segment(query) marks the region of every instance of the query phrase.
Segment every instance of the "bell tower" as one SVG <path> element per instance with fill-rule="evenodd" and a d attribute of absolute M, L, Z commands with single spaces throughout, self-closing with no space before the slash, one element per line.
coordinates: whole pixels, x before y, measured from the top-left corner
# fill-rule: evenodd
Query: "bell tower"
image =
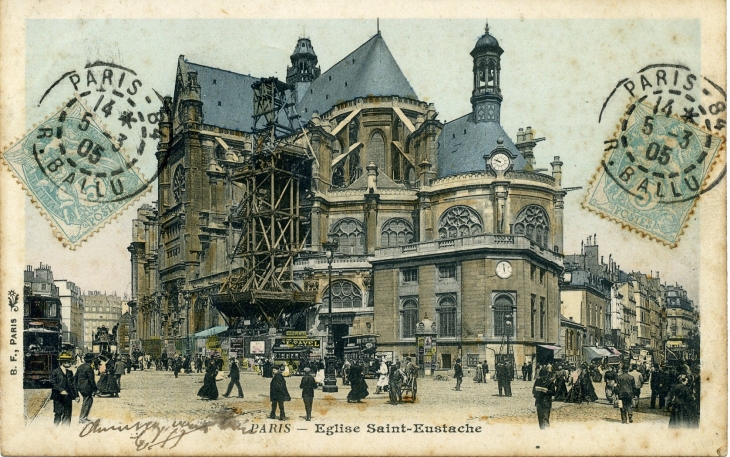
<path fill-rule="evenodd" d="M 294 51 L 290 57 L 291 66 L 287 66 L 287 72 L 286 83 L 295 86 L 297 97 L 297 101 L 300 101 L 312 81 L 320 76 L 321 70 L 317 65 L 318 59 L 309 38 L 304 37 L 300 37 Z"/>
<path fill-rule="evenodd" d="M 502 98 L 500 87 L 500 57 L 503 51 L 498 42 L 489 32 L 489 27 L 487 22 L 484 35 L 480 37 L 470 54 L 473 58 L 473 66 L 474 82 L 471 100 L 473 111 L 474 122 L 500 122 L 500 109 Z"/>

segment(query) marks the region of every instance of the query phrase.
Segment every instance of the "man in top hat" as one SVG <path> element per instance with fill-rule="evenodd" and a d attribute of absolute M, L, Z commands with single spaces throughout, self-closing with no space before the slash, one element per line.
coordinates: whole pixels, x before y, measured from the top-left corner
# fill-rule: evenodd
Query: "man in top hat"
<path fill-rule="evenodd" d="M 236 358 L 231 358 L 233 359 L 229 359 L 229 363 L 230 367 L 228 376 L 230 380 L 226 393 L 222 395 L 227 398 L 230 394 L 234 386 L 236 386 L 238 390 L 238 397 L 243 399 L 244 395 L 240 382 L 240 371 Z"/>
<path fill-rule="evenodd" d="M 313 377 L 311 376 L 309 367 L 304 367 L 304 375 L 301 380 L 300 385 L 301 390 L 302 388 L 302 398 L 305 406 L 306 418 L 307 422 L 311 420 L 311 415 L 313 403 L 314 393 L 315 388 L 316 389 L 317 385 Z"/>
<path fill-rule="evenodd" d="M 463 376 L 463 369 L 461 365 L 461 359 L 457 357 L 454 367 L 454 376 L 456 379 L 456 385 L 455 389 L 456 391 L 460 391 L 460 387 L 462 382 Z"/>
<path fill-rule="evenodd" d="M 60 353 L 59 360 L 60 366 L 51 371 L 50 377 L 50 381 L 52 385 L 51 399 L 53 400 L 54 414 L 54 423 L 57 427 L 59 424 L 70 425 L 70 421 L 72 412 L 72 400 L 80 401 L 79 399 L 75 384 L 74 375 L 70 368 L 73 361 L 73 357 L 69 352 Z"/>
<path fill-rule="evenodd" d="M 85 423 L 90 422 L 88 419 L 88 415 L 93 404 L 93 395 L 98 389 L 95 380 L 94 371 L 90 364 L 94 360 L 94 356 L 91 352 L 84 355 L 84 363 L 78 367 L 75 377 L 75 382 L 77 390 L 83 397 L 83 401 L 80 412 L 79 423 Z"/>

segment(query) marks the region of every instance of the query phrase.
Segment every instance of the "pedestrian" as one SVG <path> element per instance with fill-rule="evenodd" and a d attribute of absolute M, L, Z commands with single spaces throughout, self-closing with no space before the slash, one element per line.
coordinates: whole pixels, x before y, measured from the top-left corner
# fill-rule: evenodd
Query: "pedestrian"
<path fill-rule="evenodd" d="M 88 415 L 93 404 L 93 395 L 98 389 L 95 380 L 94 371 L 90 364 L 94 358 L 93 354 L 87 353 L 84 357 L 84 363 L 78 367 L 75 377 L 75 384 L 78 392 L 83 396 L 83 400 L 80 412 L 79 423 L 83 424 L 89 422 Z"/>
<path fill-rule="evenodd" d="M 52 386 L 51 399 L 53 400 L 54 420 L 54 424 L 57 426 L 61 424 L 66 425 L 70 425 L 73 400 L 79 401 L 78 392 L 77 392 L 73 373 L 70 368 L 73 362 L 73 357 L 69 352 L 65 352 L 59 355 L 60 366 L 51 371 L 50 380 Z"/>
<path fill-rule="evenodd" d="M 628 372 L 628 368 L 624 365 L 622 368 L 622 373 L 618 378 L 618 386 L 619 406 L 621 413 L 621 417 L 622 423 L 633 423 L 632 404 L 634 393 L 634 379 Z"/>
<path fill-rule="evenodd" d="M 634 379 L 634 396 L 636 399 L 636 405 L 638 408 L 638 401 L 639 403 L 641 389 L 645 378 L 638 369 L 637 365 L 632 364 L 629 373 Z"/>
<path fill-rule="evenodd" d="M 304 367 L 304 374 L 300 382 L 300 387 L 302 390 L 302 397 L 305 407 L 306 421 L 310 421 L 311 417 L 314 395 L 314 390 L 316 389 L 317 385 L 314 379 L 310 374 L 311 370 L 309 367 Z"/>
<path fill-rule="evenodd" d="M 535 404 L 537 411 L 538 421 L 540 429 L 548 428 L 550 424 L 549 421 L 552 404 L 552 397 L 556 394 L 555 383 L 550 373 L 546 368 L 542 368 L 539 373 L 535 381 L 532 392 L 535 399 Z"/>
<path fill-rule="evenodd" d="M 389 404 L 396 405 L 402 402 L 402 393 L 403 373 L 399 366 L 398 361 L 396 363 L 390 366 L 389 379 L 388 377 L 389 397 Z"/>
<path fill-rule="evenodd" d="M 181 371 L 182 367 L 182 362 L 180 357 L 176 354 L 172 362 L 172 367 L 174 374 L 175 378 L 178 378 L 179 372 Z"/>
<path fill-rule="evenodd" d="M 487 361 L 485 360 L 482 364 L 483 378 L 483 382 L 485 382 L 485 384 L 488 380 L 489 371 L 489 367 Z"/>
<path fill-rule="evenodd" d="M 455 390 L 457 391 L 461 391 L 460 387 L 462 382 L 463 374 L 463 370 L 461 364 L 461 359 L 457 357 L 454 367 L 454 376 L 456 379 L 456 385 Z"/>
<path fill-rule="evenodd" d="M 482 366 L 481 362 L 478 361 L 475 370 L 475 377 L 473 378 L 474 382 L 478 383 L 482 383 L 483 381 L 483 373 Z"/>
<path fill-rule="evenodd" d="M 511 397 L 511 386 L 509 376 L 509 371 L 508 367 L 506 363 L 502 362 L 497 365 L 497 370 L 498 392 L 499 396 L 503 396 L 503 391 L 505 396 Z"/>
<path fill-rule="evenodd" d="M 350 367 L 348 376 L 351 384 L 351 389 L 347 397 L 347 402 L 352 403 L 356 402 L 361 403 L 363 399 L 369 395 L 367 384 L 365 380 L 362 366 L 359 363 L 355 362 Z"/>
<path fill-rule="evenodd" d="M 385 361 L 381 359 L 380 364 L 378 371 L 379 376 L 376 389 L 376 394 L 383 392 L 388 385 L 388 368 Z"/>
<path fill-rule="evenodd" d="M 200 397 L 205 400 L 216 400 L 218 397 L 218 391 L 216 381 L 216 377 L 218 373 L 215 363 L 211 361 L 207 366 L 205 375 L 203 385 L 199 390 L 197 394 Z"/>
<path fill-rule="evenodd" d="M 198 356 L 197 355 L 195 365 L 196 367 L 196 373 L 202 373 L 203 362 L 202 357 L 199 353 Z"/>
<path fill-rule="evenodd" d="M 279 420 L 283 421 L 287 419 L 284 408 L 284 402 L 292 400 L 288 392 L 286 381 L 282 373 L 285 367 L 281 366 L 272 368 L 272 380 L 270 384 L 270 399 L 272 406 L 269 418 L 272 419 L 276 419 L 276 409 L 278 404 L 279 412 Z"/>
<path fill-rule="evenodd" d="M 527 364 L 527 373 L 528 381 L 532 382 L 533 367 L 532 362 L 528 363 Z"/>
<path fill-rule="evenodd" d="M 655 410 L 657 397 L 659 400 L 659 408 L 663 409 L 665 405 L 665 397 L 666 393 L 665 384 L 665 374 L 662 368 L 657 364 L 655 364 L 651 373 L 650 384 L 651 391 L 650 408 Z"/>
<path fill-rule="evenodd" d="M 583 364 L 583 368 L 579 377 L 579 381 L 581 385 L 582 400 L 588 402 L 595 402 L 598 398 L 595 392 L 591 377 L 590 378 L 588 367 L 586 364 Z"/>
<path fill-rule="evenodd" d="M 121 378 L 126 368 L 126 365 L 118 353 L 115 357 L 115 377 L 114 377 L 120 392 L 121 390 Z"/>
<path fill-rule="evenodd" d="M 108 395 L 111 397 L 118 397 L 119 387 L 115 377 L 115 364 L 111 359 L 103 355 L 99 355 L 99 369 L 100 377 L 97 385 L 99 394 Z"/>
<path fill-rule="evenodd" d="M 522 373 L 522 377 L 524 381 L 527 381 L 527 364 L 525 363 L 524 362 L 521 368 Z"/>
<path fill-rule="evenodd" d="M 229 375 L 230 381 L 227 389 L 225 394 L 223 394 L 224 397 L 228 397 L 232 390 L 235 384 L 238 390 L 238 398 L 244 398 L 244 394 L 240 382 L 240 369 L 238 365 L 236 358 L 230 360 L 229 365 L 230 363 Z"/>

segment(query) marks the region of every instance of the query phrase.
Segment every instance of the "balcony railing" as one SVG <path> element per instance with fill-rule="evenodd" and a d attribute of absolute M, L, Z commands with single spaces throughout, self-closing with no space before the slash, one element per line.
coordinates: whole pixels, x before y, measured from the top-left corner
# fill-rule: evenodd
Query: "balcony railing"
<path fill-rule="evenodd" d="M 386 248 L 376 250 L 374 261 L 391 257 L 399 257 L 439 252 L 456 251 L 460 252 L 487 248 L 500 249 L 509 249 L 530 250 L 549 261 L 562 265 L 563 258 L 561 254 L 541 247 L 524 236 L 501 234 L 484 234 L 469 237 L 450 239 L 442 239 L 433 241 Z"/>

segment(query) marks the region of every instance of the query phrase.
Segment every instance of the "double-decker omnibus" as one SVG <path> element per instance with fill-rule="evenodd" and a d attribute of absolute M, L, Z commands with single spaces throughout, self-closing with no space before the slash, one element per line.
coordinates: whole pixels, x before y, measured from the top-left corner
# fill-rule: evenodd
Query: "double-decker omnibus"
<path fill-rule="evenodd" d="M 62 347 L 61 303 L 58 298 L 31 295 L 24 297 L 24 369 L 23 377 L 25 388 L 46 388 L 50 386 L 50 372 L 58 366 L 58 356 Z"/>

